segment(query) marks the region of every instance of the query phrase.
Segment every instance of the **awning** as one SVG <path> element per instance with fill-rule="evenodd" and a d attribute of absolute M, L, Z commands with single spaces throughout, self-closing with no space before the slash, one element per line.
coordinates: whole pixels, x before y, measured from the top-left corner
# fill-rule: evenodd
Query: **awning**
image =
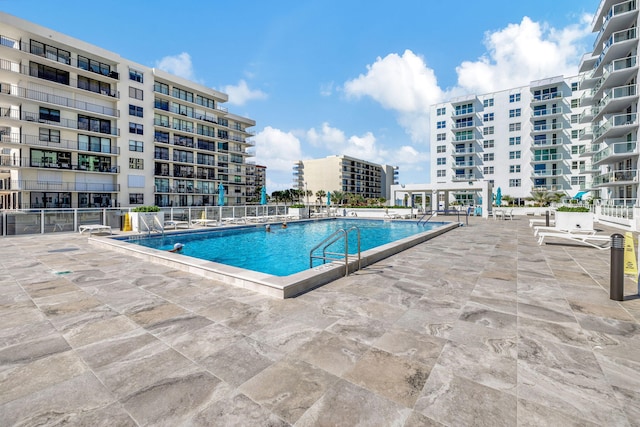
<path fill-rule="evenodd" d="M 584 195 L 590 192 L 588 191 L 580 191 L 572 198 L 574 199 L 581 200 Z"/>

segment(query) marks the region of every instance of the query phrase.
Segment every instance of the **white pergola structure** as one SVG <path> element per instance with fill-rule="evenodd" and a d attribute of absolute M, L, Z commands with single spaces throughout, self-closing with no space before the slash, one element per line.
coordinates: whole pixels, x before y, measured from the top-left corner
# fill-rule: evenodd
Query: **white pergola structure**
<path fill-rule="evenodd" d="M 492 186 L 489 181 L 466 181 L 457 183 L 413 184 L 392 185 L 390 189 L 391 196 L 390 201 L 393 204 L 398 199 L 402 200 L 406 194 L 411 201 L 413 195 L 422 195 L 422 207 L 423 211 L 427 211 L 426 200 L 428 195 L 431 202 L 430 210 L 436 210 L 440 209 L 439 205 L 440 195 L 443 194 L 444 204 L 444 210 L 449 209 L 450 193 L 469 192 L 479 192 L 482 200 L 481 206 L 483 218 L 488 218 L 493 199 Z"/>

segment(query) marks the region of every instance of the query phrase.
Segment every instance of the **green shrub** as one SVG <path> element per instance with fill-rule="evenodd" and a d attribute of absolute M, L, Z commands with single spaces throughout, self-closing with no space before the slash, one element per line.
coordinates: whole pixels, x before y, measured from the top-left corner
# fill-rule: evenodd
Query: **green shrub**
<path fill-rule="evenodd" d="M 556 212 L 590 212 L 590 208 L 581 206 L 579 207 L 573 207 L 564 206 L 557 208 Z"/>
<path fill-rule="evenodd" d="M 132 212 L 158 212 L 160 211 L 160 207 L 156 206 L 140 206 L 133 209 L 132 208 Z"/>
<path fill-rule="evenodd" d="M 303 204 L 294 204 L 289 207 L 293 208 L 303 208 L 307 207 Z"/>

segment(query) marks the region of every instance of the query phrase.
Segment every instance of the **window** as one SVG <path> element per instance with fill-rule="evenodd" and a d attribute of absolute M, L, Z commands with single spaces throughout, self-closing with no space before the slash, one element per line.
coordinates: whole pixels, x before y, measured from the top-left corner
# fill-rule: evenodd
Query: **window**
<path fill-rule="evenodd" d="M 475 139 L 474 136 L 474 132 L 471 130 L 467 130 L 469 131 L 457 132 L 455 134 L 455 141 L 463 141 Z"/>
<path fill-rule="evenodd" d="M 130 80 L 137 81 L 135 82 L 143 83 L 143 73 L 140 72 L 132 69 L 130 69 L 129 72 L 129 76 Z"/>
<path fill-rule="evenodd" d="M 509 101 L 510 103 L 519 102 L 521 99 L 521 94 L 519 93 L 515 93 L 517 94 L 511 94 L 509 97 Z"/>
<path fill-rule="evenodd" d="M 58 110 L 44 107 L 40 107 L 39 110 L 39 120 L 42 121 L 46 121 L 59 123 L 60 121 L 60 111 Z"/>
<path fill-rule="evenodd" d="M 143 135 L 143 126 L 144 125 L 131 122 L 129 124 L 129 132 L 132 133 L 136 134 Z"/>
<path fill-rule="evenodd" d="M 115 96 L 116 95 L 111 93 L 111 87 L 109 83 L 104 82 L 83 76 L 78 76 L 77 87 L 81 89 L 105 95 Z"/>
<path fill-rule="evenodd" d="M 581 161 L 572 161 L 571 168 L 573 170 L 584 170 L 585 168 L 585 161 L 583 160 Z"/>
<path fill-rule="evenodd" d="M 578 139 L 579 137 L 579 130 L 571 130 L 571 139 Z"/>
<path fill-rule="evenodd" d="M 436 124 L 436 128 L 439 129 L 447 128 L 446 127 L 446 121 L 438 121 Z"/>
<path fill-rule="evenodd" d="M 517 136 L 519 137 L 510 137 L 509 140 L 509 145 L 520 145 L 521 143 L 521 137 Z"/>
<path fill-rule="evenodd" d="M 509 172 L 512 173 L 520 173 L 521 171 L 521 165 L 510 165 L 509 168 Z"/>
<path fill-rule="evenodd" d="M 579 87 L 578 86 L 578 82 L 572 82 L 571 85 L 571 90 L 573 91 L 577 91 Z"/>
<path fill-rule="evenodd" d="M 445 141 L 446 139 L 446 133 L 438 133 L 436 139 L 438 141 Z"/>
<path fill-rule="evenodd" d="M 107 64 L 91 59 L 78 55 L 78 68 L 111 77 L 117 78 L 117 73 L 111 73 L 111 66 Z"/>
<path fill-rule="evenodd" d="M 143 107 L 135 106 L 130 104 L 129 107 L 129 114 L 135 116 L 139 117 L 143 117 Z"/>
<path fill-rule="evenodd" d="M 156 142 L 165 143 L 169 143 L 169 132 L 155 131 L 154 134 L 154 141 Z"/>
<path fill-rule="evenodd" d="M 439 153 L 446 153 L 446 145 L 438 145 L 436 148 L 436 152 Z"/>
<path fill-rule="evenodd" d="M 470 104 L 466 104 L 455 106 L 455 115 L 459 115 L 470 114 L 474 112 L 473 103 L 468 103 Z"/>
<path fill-rule="evenodd" d="M 519 117 L 521 116 L 521 109 L 519 108 L 515 109 L 513 109 L 509 110 L 509 116 L 510 118 Z"/>
<path fill-rule="evenodd" d="M 517 122 L 519 123 L 510 123 L 509 126 L 509 130 L 510 132 L 519 131 L 521 130 L 521 123 Z"/>
<path fill-rule="evenodd" d="M 493 139 L 489 140 L 484 140 L 483 143 L 483 148 L 487 149 L 488 148 L 494 148 L 494 146 L 495 144 Z"/>
<path fill-rule="evenodd" d="M 439 165 L 446 165 L 446 157 L 438 157 L 436 160 L 436 164 Z"/>
<path fill-rule="evenodd" d="M 46 141 L 55 143 L 59 143 L 60 141 L 60 131 L 58 130 L 48 129 L 44 128 L 40 128 L 39 131 L 39 141 Z"/>
<path fill-rule="evenodd" d="M 437 116 L 447 115 L 446 114 L 446 107 L 441 107 L 443 108 L 437 108 Z"/>
<path fill-rule="evenodd" d="M 51 67 L 31 62 L 29 66 L 30 75 L 35 76 L 39 78 L 51 81 L 62 84 L 69 85 L 69 74 L 68 72 Z"/>
<path fill-rule="evenodd" d="M 132 169 L 144 169 L 144 165 L 143 167 L 144 162 L 143 159 L 135 158 L 130 158 L 129 161 L 129 168 Z"/>
<path fill-rule="evenodd" d="M 179 88 L 174 87 L 172 92 L 172 96 L 189 102 L 193 102 L 194 100 L 193 93 L 184 90 Z"/>
<path fill-rule="evenodd" d="M 483 135 L 490 135 L 494 134 L 494 127 L 492 126 L 488 126 L 490 127 L 484 127 L 483 131 Z"/>
<path fill-rule="evenodd" d="M 487 108 L 488 107 L 493 107 L 494 105 L 494 98 L 490 98 L 483 100 L 483 107 Z"/>
<path fill-rule="evenodd" d="M 571 176 L 571 185 L 578 185 L 583 186 L 586 184 L 586 180 L 585 176 Z"/>
<path fill-rule="evenodd" d="M 578 98 L 571 100 L 571 108 L 576 108 L 580 107 L 580 99 Z"/>
<path fill-rule="evenodd" d="M 576 145 L 571 147 L 571 154 L 574 155 L 581 154 L 585 152 L 585 145 Z"/>
<path fill-rule="evenodd" d="M 211 109 L 215 109 L 215 101 L 212 99 L 207 98 L 199 95 L 196 95 L 196 103 L 203 106 Z"/>
<path fill-rule="evenodd" d="M 143 100 L 143 90 L 141 89 L 136 88 L 132 87 L 129 87 L 129 97 L 132 98 L 140 100 Z"/>
<path fill-rule="evenodd" d="M 509 159 L 520 159 L 521 157 L 521 151 L 510 151 L 509 154 Z"/>
<path fill-rule="evenodd" d="M 573 124 L 577 124 L 579 121 L 579 115 L 577 114 L 573 114 L 575 115 L 571 115 L 571 123 Z"/>
<path fill-rule="evenodd" d="M 82 115 L 78 115 L 78 124 L 77 122 L 78 129 L 101 133 L 111 134 L 111 121 Z"/>
<path fill-rule="evenodd" d="M 491 113 L 487 113 L 483 114 L 483 121 L 493 121 L 494 119 L 494 114 L 493 112 Z"/>
<path fill-rule="evenodd" d="M 509 187 L 521 187 L 521 179 L 510 179 L 509 182 Z"/>
<path fill-rule="evenodd" d="M 445 177 L 446 175 L 446 170 L 437 170 L 437 177 Z"/>
<path fill-rule="evenodd" d="M 78 149 L 83 151 L 87 151 L 107 153 L 115 153 L 115 147 L 112 151 L 111 143 L 111 139 L 101 137 L 78 134 Z"/>
<path fill-rule="evenodd" d="M 129 196 L 129 203 L 132 205 L 136 204 L 139 205 L 144 204 L 144 194 L 142 193 L 130 193 Z"/>
<path fill-rule="evenodd" d="M 485 175 L 494 174 L 494 167 L 492 166 L 486 166 L 484 167 L 483 168 L 483 174 Z"/>
<path fill-rule="evenodd" d="M 138 152 L 143 152 L 143 141 L 129 140 L 129 151 Z"/>
<path fill-rule="evenodd" d="M 169 149 L 164 147 L 155 147 L 154 150 L 154 158 L 156 159 L 165 160 L 169 160 Z"/>
<path fill-rule="evenodd" d="M 494 153 L 484 153 L 483 156 L 483 161 L 493 161 L 494 159 Z"/>
<path fill-rule="evenodd" d="M 70 65 L 70 58 L 71 56 L 69 51 L 63 50 L 34 40 L 30 40 L 30 53 L 47 58 L 54 61 Z"/>

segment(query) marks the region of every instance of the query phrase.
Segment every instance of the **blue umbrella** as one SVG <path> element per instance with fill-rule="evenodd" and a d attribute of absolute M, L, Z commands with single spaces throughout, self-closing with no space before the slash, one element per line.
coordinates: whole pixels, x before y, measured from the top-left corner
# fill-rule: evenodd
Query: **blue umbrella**
<path fill-rule="evenodd" d="M 331 193 L 329 192 L 327 192 L 327 206 L 330 206 L 331 202 Z"/>
<path fill-rule="evenodd" d="M 495 202 L 497 207 L 501 206 L 501 202 L 502 196 L 501 188 L 499 186 L 496 193 L 496 197 Z"/>
<path fill-rule="evenodd" d="M 220 206 L 224 206 L 225 191 L 224 186 L 220 182 L 218 189 L 218 205 Z"/>
<path fill-rule="evenodd" d="M 266 188 L 264 185 L 261 190 L 261 197 L 260 204 L 262 205 L 266 205 L 267 203 L 267 195 Z"/>

